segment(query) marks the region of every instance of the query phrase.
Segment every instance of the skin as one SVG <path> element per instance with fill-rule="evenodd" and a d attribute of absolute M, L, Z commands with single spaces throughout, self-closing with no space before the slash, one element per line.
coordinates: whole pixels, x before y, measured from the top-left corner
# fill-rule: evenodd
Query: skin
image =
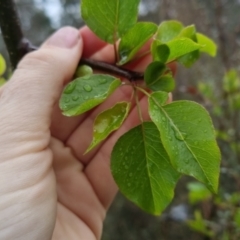
<path fill-rule="evenodd" d="M 92 135 L 92 129 L 94 118 L 102 111 L 112 106 L 118 101 L 130 101 L 132 90 L 130 86 L 121 87 L 115 91 L 106 102 L 89 112 L 77 117 L 69 118 L 62 116 L 58 106 L 58 101 L 64 85 L 71 80 L 80 58 L 87 57 L 103 61 L 114 62 L 113 47 L 106 44 L 100 40 L 86 27 L 79 30 L 69 27 L 65 27 L 53 35 L 42 45 L 40 49 L 25 56 L 19 64 L 10 81 L 0 89 L 0 153 L 0 239 L 10 240 L 15 239 L 45 239 L 70 240 L 78 239 L 87 240 L 100 239 L 101 235 L 103 222 L 106 212 L 116 193 L 117 189 L 110 172 L 109 163 L 111 151 L 118 138 L 124 133 L 139 123 L 138 112 L 133 102 L 130 115 L 119 130 L 114 133 L 105 141 L 88 154 L 83 155 L 91 141 Z M 143 71 L 151 60 L 150 56 L 146 56 L 140 61 L 129 66 L 132 70 Z M 143 118 L 148 120 L 147 109 L 147 102 L 144 96 L 140 96 Z"/>

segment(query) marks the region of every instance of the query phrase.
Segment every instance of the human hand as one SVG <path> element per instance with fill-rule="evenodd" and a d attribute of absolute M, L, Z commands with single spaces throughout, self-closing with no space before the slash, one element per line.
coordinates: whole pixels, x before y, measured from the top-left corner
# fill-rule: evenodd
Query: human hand
<path fill-rule="evenodd" d="M 136 107 L 132 103 L 132 110 L 128 118 L 120 129 L 109 137 L 106 141 L 87 154 L 83 155 L 92 138 L 92 127 L 94 119 L 98 114 L 118 101 L 130 100 L 132 90 L 131 86 L 119 87 L 108 100 L 98 107 L 91 111 L 78 117 L 70 118 L 62 116 L 58 106 L 58 101 L 64 85 L 71 79 L 81 56 L 95 58 L 93 59 L 110 62 L 114 62 L 114 54 L 113 47 L 105 44 L 100 40 L 86 27 L 79 31 L 69 27 L 59 31 L 46 41 L 39 50 L 29 54 L 22 60 L 8 83 L 0 89 L 0 149 L 0 239 L 8 240 L 17 239 L 58 239 L 81 239 L 85 240 L 100 239 L 103 221 L 106 211 L 117 192 L 117 188 L 112 178 L 109 166 L 110 153 L 117 139 L 125 132 L 139 123 Z M 151 58 L 147 56 L 130 67 L 137 71 L 142 71 Z M 143 110 L 143 116 L 147 119 L 147 102 L 143 96 L 140 102 Z"/>

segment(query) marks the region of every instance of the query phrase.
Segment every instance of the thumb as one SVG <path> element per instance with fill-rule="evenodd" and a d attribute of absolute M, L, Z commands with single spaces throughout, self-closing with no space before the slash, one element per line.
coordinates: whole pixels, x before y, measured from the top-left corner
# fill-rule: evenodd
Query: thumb
<path fill-rule="evenodd" d="M 48 130 L 50 124 L 52 111 L 54 104 L 60 96 L 63 86 L 72 76 L 75 70 L 81 56 L 83 44 L 79 31 L 77 29 L 70 27 L 64 27 L 51 36 L 41 47 L 40 49 L 25 56 L 19 64 L 11 79 L 4 87 L 0 97 L 0 109 L 1 117 L 0 121 L 1 126 L 11 126 L 11 129 L 5 128 L 8 131 L 23 129 L 29 131 L 44 131 Z M 3 134 L 0 130 L 1 136 Z"/>

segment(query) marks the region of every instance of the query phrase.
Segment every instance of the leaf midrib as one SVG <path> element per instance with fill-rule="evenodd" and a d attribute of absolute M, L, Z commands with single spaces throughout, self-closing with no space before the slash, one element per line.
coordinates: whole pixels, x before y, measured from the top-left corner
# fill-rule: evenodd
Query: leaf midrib
<path fill-rule="evenodd" d="M 209 182 L 210 183 L 212 184 L 205 172 L 202 167 L 198 160 L 198 158 L 196 156 L 189 147 L 186 141 L 183 138 L 182 142 L 183 141 L 185 145 L 196 161 L 200 167 L 202 171 L 204 174 L 204 175 Z M 158 104 L 158 103 L 155 99 L 154 97 L 153 100 L 158 107 L 162 110 L 166 117 L 169 120 L 170 124 L 171 122 L 173 127 L 174 125 L 175 130 L 177 130 L 181 135 L 182 137 L 182 135 L 180 131 L 177 127 L 173 122 L 167 113 L 162 106 Z"/>
<path fill-rule="evenodd" d="M 151 176 L 150 172 L 148 167 L 147 166 L 147 171 L 149 182 L 150 187 L 151 191 L 152 198 L 153 198 L 154 210 L 155 212 L 156 206 L 155 199 L 154 197 L 152 184 L 150 180 Z M 143 122 L 141 123 L 142 133 L 143 138 L 144 150 L 146 159 L 146 163 L 148 163 L 147 159 L 148 159 L 147 155 L 146 146 L 146 137 L 144 133 L 144 127 Z"/>

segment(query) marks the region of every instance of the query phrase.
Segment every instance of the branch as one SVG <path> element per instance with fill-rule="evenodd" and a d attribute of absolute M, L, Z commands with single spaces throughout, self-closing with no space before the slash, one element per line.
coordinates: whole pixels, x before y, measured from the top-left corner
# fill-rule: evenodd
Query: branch
<path fill-rule="evenodd" d="M 133 71 L 126 69 L 121 68 L 115 65 L 104 62 L 96 61 L 97 60 L 87 59 L 83 58 L 82 60 L 81 58 L 79 65 L 85 64 L 93 68 L 94 69 L 103 71 L 109 73 L 111 73 L 116 75 L 121 76 L 131 81 L 134 81 L 143 79 L 143 73 Z"/>
<path fill-rule="evenodd" d="M 16 9 L 15 4 L 13 0 L 0 0 L 0 25 L 4 41 L 7 47 L 7 48 L 12 66 L 14 70 L 20 60 L 26 53 L 30 51 L 31 47 L 31 45 L 28 40 L 24 38 L 20 24 L 20 22 Z"/>

